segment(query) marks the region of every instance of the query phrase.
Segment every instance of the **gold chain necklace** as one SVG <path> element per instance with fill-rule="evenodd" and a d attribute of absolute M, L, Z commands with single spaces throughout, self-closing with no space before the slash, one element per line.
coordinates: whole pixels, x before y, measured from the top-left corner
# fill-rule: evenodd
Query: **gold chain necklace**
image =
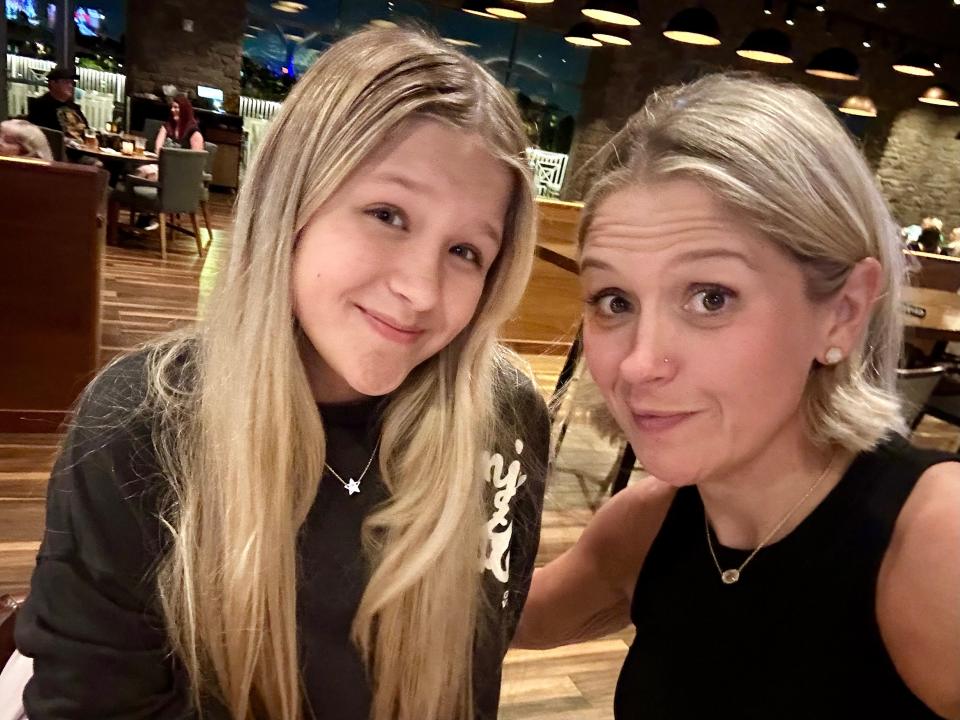
<path fill-rule="evenodd" d="M 734 584 L 740 579 L 740 575 L 745 567 L 756 555 L 776 534 L 792 515 L 799 509 L 826 477 L 832 466 L 835 455 L 832 455 L 827 465 L 821 474 L 799 501 L 789 510 L 767 535 L 738 567 L 725 570 L 721 568 L 713 546 L 711 530 L 705 507 L 704 512 L 705 527 L 707 542 L 710 554 L 724 584 Z"/>

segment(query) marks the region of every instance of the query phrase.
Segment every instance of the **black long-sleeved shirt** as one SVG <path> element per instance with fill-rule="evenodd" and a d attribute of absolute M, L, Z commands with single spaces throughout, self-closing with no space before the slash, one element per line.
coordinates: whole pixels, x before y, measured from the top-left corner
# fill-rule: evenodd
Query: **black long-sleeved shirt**
<path fill-rule="evenodd" d="M 117 422 L 142 400 L 144 391 L 143 354 L 128 357 L 101 376 L 85 397 L 50 479 L 45 534 L 32 580 L 31 593 L 17 623 L 16 636 L 19 651 L 34 659 L 34 676 L 23 695 L 30 720 L 86 718 L 135 720 L 193 718 L 187 675 L 170 649 L 158 604 L 154 572 L 169 540 L 158 518 L 167 480 L 158 473 L 149 421 Z M 366 584 L 367 570 L 360 544 L 360 525 L 371 509 L 386 497 L 374 460 L 361 482 L 361 492 L 351 495 L 331 473 L 325 473 L 313 507 L 301 531 L 298 558 L 298 621 L 305 699 L 317 718 L 367 720 L 371 695 L 362 664 L 349 638 L 350 626 Z M 518 376 L 503 407 L 505 417 L 521 419 L 512 447 L 494 449 L 491 466 L 490 553 L 482 584 L 496 614 L 491 628 L 476 645 L 474 685 L 478 720 L 497 717 L 501 664 L 526 597 L 538 542 L 549 432 L 545 406 L 530 383 Z M 356 404 L 319 407 L 327 435 L 327 462 L 345 479 L 359 476 L 375 448 L 383 402 L 376 398 Z M 227 717 L 224 709 L 211 700 L 203 706 L 209 718 Z"/>

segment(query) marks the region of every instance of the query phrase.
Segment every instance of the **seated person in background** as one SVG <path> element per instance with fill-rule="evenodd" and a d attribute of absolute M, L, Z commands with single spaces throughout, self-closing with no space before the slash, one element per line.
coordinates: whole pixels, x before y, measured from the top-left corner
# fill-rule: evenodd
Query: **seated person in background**
<path fill-rule="evenodd" d="M 925 227 L 921 232 L 917 242 L 919 251 L 934 254 L 939 254 L 942 236 L 940 231 L 935 227 Z"/>
<path fill-rule="evenodd" d="M 14 119 L 0 123 L 0 156 L 9 156 L 35 158 L 49 161 L 53 160 L 52 153 L 48 142 L 42 131 L 38 127 L 24 120 Z"/>
<path fill-rule="evenodd" d="M 155 152 L 159 152 L 168 139 L 181 149 L 205 150 L 204 140 L 195 117 L 193 109 L 187 98 L 179 95 L 171 104 L 170 111 L 170 118 L 159 130 L 155 144 Z"/>
<path fill-rule="evenodd" d="M 160 128 L 155 141 L 155 151 L 158 155 L 160 150 L 170 141 L 180 148 L 203 151 L 205 147 L 204 140 L 194 115 L 194 111 L 187 98 L 179 95 L 170 105 L 170 119 Z M 157 164 L 142 165 L 135 173 L 146 179 L 155 181 L 158 179 L 159 169 Z M 154 229 L 159 226 L 157 220 L 148 216 L 142 216 L 138 223 L 138 227 L 145 229 Z"/>
<path fill-rule="evenodd" d="M 56 66 L 47 74 L 48 92 L 32 102 L 27 118 L 34 125 L 63 132 L 66 139 L 72 139 L 78 142 L 84 142 L 84 131 L 90 126 L 79 106 L 74 100 L 75 81 L 78 77 L 74 71 L 61 66 Z"/>

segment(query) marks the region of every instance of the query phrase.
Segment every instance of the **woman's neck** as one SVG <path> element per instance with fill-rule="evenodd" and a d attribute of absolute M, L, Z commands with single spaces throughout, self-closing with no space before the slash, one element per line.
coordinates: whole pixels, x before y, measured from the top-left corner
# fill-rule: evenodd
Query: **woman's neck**
<path fill-rule="evenodd" d="M 769 544 L 783 538 L 799 525 L 839 482 L 851 460 L 848 453 L 814 445 L 798 427 L 798 432 L 785 432 L 756 455 L 723 476 L 705 480 L 697 486 L 717 541 L 724 546 L 743 549 L 753 549 L 761 543 Z M 771 538 L 766 537 L 794 507 L 797 508 Z M 800 506 L 796 505 L 809 493 Z"/>

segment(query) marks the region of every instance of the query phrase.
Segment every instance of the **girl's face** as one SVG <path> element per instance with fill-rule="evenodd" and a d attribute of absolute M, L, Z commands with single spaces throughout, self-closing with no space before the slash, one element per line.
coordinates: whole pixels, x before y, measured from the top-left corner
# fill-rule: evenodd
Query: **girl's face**
<path fill-rule="evenodd" d="M 293 260 L 292 285 L 294 312 L 310 344 L 303 358 L 316 399 L 323 402 L 340 402 L 386 394 L 396 389 L 414 368 L 446 347 L 471 321 L 484 290 L 487 275 L 500 250 L 514 177 L 507 167 L 489 153 L 480 137 L 429 119 L 409 120 L 391 141 L 378 148 L 313 216 L 299 237 Z"/>
<path fill-rule="evenodd" d="M 803 437 L 800 406 L 811 367 L 830 345 L 836 307 L 834 301 L 813 302 L 808 298 L 800 265 L 767 239 L 737 219 L 700 186 L 690 181 L 671 181 L 656 185 L 624 188 L 601 202 L 586 236 L 581 264 L 586 299 L 584 346 L 588 366 L 609 407 L 646 468 L 661 479 L 678 486 L 730 475 L 763 453 Z"/>
<path fill-rule="evenodd" d="M 173 103 L 171 106 L 171 117 L 174 122 L 179 122 L 180 116 L 180 109 L 178 103 Z"/>

